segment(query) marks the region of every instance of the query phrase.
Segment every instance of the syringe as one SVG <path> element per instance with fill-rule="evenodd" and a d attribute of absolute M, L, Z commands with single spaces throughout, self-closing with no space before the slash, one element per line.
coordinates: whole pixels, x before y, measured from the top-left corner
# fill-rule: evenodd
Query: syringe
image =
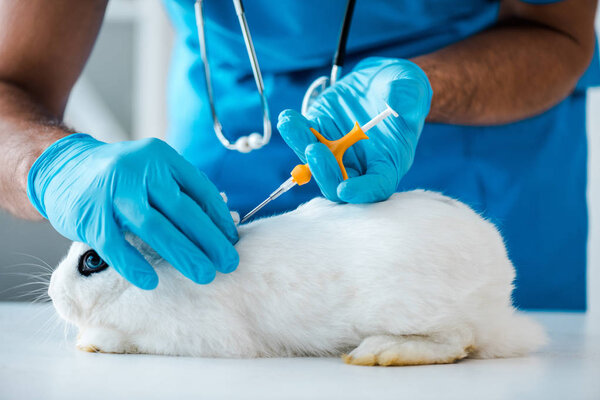
<path fill-rule="evenodd" d="M 345 151 L 358 141 L 364 139 L 369 139 L 365 133 L 386 118 L 390 116 L 398 117 L 398 115 L 388 104 L 386 109 L 361 127 L 357 121 L 351 131 L 341 138 L 334 141 L 327 140 L 317 131 L 310 127 L 312 132 L 320 142 L 324 144 L 331 150 L 339 164 L 344 180 L 349 178 L 342 160 Z M 289 190 L 296 185 L 303 185 L 307 183 L 311 180 L 312 175 L 307 164 L 299 164 L 291 171 L 291 176 L 272 193 L 267 199 L 262 202 L 245 216 L 241 221 L 241 224 L 245 222 L 257 212 L 270 202 Z"/>

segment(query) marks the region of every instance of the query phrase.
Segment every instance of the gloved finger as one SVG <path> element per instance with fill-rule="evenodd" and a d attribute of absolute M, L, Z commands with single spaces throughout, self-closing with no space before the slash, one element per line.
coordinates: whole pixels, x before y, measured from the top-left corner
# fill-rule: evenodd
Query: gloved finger
<path fill-rule="evenodd" d="M 215 267 L 205 254 L 176 228 L 159 212 L 148 206 L 143 213 L 132 211 L 132 207 L 119 210 L 121 223 L 126 229 L 134 234 L 156 251 L 159 255 L 190 280 L 200 284 L 211 283 L 216 274 Z"/>
<path fill-rule="evenodd" d="M 104 225 L 104 232 L 100 235 L 104 240 L 97 240 L 90 244 L 102 259 L 128 281 L 139 288 L 146 290 L 153 290 L 158 284 L 158 276 L 153 268 L 139 252 L 125 240 L 124 235 L 117 225 L 113 222 Z"/>
<path fill-rule="evenodd" d="M 306 163 L 305 151 L 308 145 L 318 142 L 318 140 L 310 130 L 311 124 L 306 118 L 299 113 L 288 108 L 279 114 L 277 127 L 282 137 L 288 146 L 293 150 L 303 163 Z"/>
<path fill-rule="evenodd" d="M 361 176 L 350 178 L 342 182 L 337 188 L 337 194 L 341 201 L 357 204 L 362 203 L 371 203 L 386 200 L 396 191 L 397 181 L 393 172 L 393 166 L 382 163 L 378 163 L 374 165 L 371 165 L 366 174 Z"/>
<path fill-rule="evenodd" d="M 239 256 L 234 247 L 225 236 L 215 225 L 198 204 L 197 204 L 177 187 L 170 191 L 168 186 L 162 190 L 150 191 L 149 196 L 150 205 L 164 215 L 180 231 L 206 254 L 217 270 L 223 273 L 227 273 L 235 270 L 239 263 Z"/>
<path fill-rule="evenodd" d="M 315 143 L 310 145 L 306 149 L 306 158 L 313 177 L 316 181 L 324 196 L 330 200 L 335 201 L 340 201 L 337 192 L 337 187 L 343 179 L 340 168 L 332 152 L 323 143 Z"/>
<path fill-rule="evenodd" d="M 173 176 L 179 185 L 182 191 L 186 194 L 201 207 L 214 224 L 223 232 L 230 242 L 235 244 L 239 238 L 237 229 L 226 204 L 219 192 L 213 183 L 209 180 L 207 176 L 182 158 L 173 162 Z"/>

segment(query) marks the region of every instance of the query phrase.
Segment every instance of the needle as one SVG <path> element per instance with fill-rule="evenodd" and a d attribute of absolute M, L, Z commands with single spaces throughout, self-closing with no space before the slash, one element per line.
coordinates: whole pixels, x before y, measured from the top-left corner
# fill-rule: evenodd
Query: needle
<path fill-rule="evenodd" d="M 246 221 L 267 204 L 271 201 L 275 199 L 296 185 L 296 182 L 293 181 L 293 177 L 290 177 L 276 190 L 265 200 L 262 202 L 245 216 L 241 221 L 242 224 Z"/>

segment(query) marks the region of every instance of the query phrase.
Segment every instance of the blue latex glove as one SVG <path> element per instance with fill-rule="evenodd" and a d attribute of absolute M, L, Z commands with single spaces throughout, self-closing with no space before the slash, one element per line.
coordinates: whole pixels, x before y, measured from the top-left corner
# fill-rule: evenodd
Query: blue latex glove
<path fill-rule="evenodd" d="M 124 230 L 135 234 L 188 278 L 197 283 L 210 283 L 214 278 L 217 270 L 224 273 L 234 270 L 238 265 L 239 257 L 233 245 L 238 239 L 237 230 L 226 205 L 215 186 L 200 172 L 168 145 L 157 139 L 150 139 L 112 144 L 106 144 L 84 134 L 75 134 L 66 137 L 53 144 L 36 160 L 28 175 L 28 194 L 31 201 L 40 213 L 49 220 L 56 230 L 69 239 L 83 242 L 94 248 L 101 257 L 131 283 L 143 289 L 154 289 L 158 283 L 158 276 L 141 254 L 124 239 Z"/>
<path fill-rule="evenodd" d="M 426 74 L 415 63 L 400 59 L 370 58 L 358 64 L 353 71 L 320 95 L 309 109 L 307 118 L 292 110 L 284 110 L 279 117 L 278 129 L 283 138 L 304 163 L 308 162 L 311 171 L 324 196 L 333 201 L 353 203 L 365 203 L 385 200 L 395 192 L 400 181 L 412 164 L 417 143 L 430 107 L 432 90 Z M 329 139 L 338 139 L 350 131 L 357 120 L 361 126 L 386 109 L 386 103 L 399 114 L 399 118 L 390 117 L 368 131 L 369 140 L 359 141 L 346 152 L 343 160 L 350 178 L 344 181 L 339 167 L 333 155 L 326 146 L 318 142 L 308 127 L 312 127 Z"/>

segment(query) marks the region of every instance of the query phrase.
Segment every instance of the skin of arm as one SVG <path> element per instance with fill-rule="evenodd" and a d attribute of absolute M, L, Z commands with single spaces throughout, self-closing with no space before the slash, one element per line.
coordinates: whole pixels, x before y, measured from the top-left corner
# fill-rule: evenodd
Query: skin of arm
<path fill-rule="evenodd" d="M 594 47 L 593 27 L 596 2 L 592 0 L 566 0 L 560 3 L 547 5 L 531 5 L 515 0 L 502 0 L 498 23 L 490 29 L 433 53 L 412 59 L 428 74 L 434 93 L 428 121 L 472 125 L 501 124 L 529 117 L 548 109 L 568 95 L 590 62 Z M 62 116 L 72 87 L 82 70 L 94 44 L 104 16 L 107 0 L 0 0 L 0 166 L 0 206 L 22 218 L 41 219 L 26 196 L 27 174 L 32 164 L 49 145 L 72 132 L 61 125 Z"/>
<path fill-rule="evenodd" d="M 492 125 L 514 122 L 536 115 L 549 109 L 569 95 L 592 59 L 595 44 L 594 23 L 596 0 L 566 0 L 561 2 L 542 5 L 527 4 L 518 0 L 502 0 L 497 24 L 485 31 L 432 53 L 417 57 L 411 60 L 421 67 L 428 76 L 434 93 L 427 121 L 463 125 Z"/>
<path fill-rule="evenodd" d="M 56 141 L 73 132 L 61 125 L 62 116 L 72 87 L 79 76 L 92 49 L 100 28 L 108 0 L 0 0 L 0 206 L 21 218 L 34 219 L 42 218 L 29 201 L 26 194 L 27 176 L 32 164 L 46 148 Z"/>

